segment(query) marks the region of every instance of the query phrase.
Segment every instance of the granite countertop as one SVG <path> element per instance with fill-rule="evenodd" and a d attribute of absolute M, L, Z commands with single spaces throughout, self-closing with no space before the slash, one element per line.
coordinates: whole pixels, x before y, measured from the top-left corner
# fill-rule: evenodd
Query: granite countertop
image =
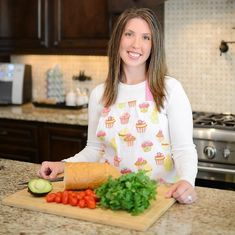
<path fill-rule="evenodd" d="M 0 234 L 76 234 L 109 235 L 122 234 L 126 235 L 143 234 L 173 235 L 204 234 L 222 234 L 231 235 L 235 233 L 235 192 L 208 188 L 196 187 L 198 198 L 197 202 L 191 205 L 183 205 L 176 203 L 164 214 L 145 232 L 141 232 L 105 225 L 53 215 L 7 206 L 0 204 L 0 209 L 1 213 L 0 220 Z M 21 189 L 18 183 L 29 180 L 34 177 L 39 165 L 35 164 L 3 159 L 0 158 L 0 185 L 1 189 L 0 194 L 1 199 Z"/>
<path fill-rule="evenodd" d="M 18 120 L 33 121 L 43 122 L 54 123 L 63 124 L 80 125 L 87 126 L 87 122 L 88 118 L 87 113 L 87 109 L 68 109 L 46 108 L 36 107 L 31 103 L 30 103 L 22 105 L 18 105 L 0 106 L 0 118 L 14 119 Z"/>

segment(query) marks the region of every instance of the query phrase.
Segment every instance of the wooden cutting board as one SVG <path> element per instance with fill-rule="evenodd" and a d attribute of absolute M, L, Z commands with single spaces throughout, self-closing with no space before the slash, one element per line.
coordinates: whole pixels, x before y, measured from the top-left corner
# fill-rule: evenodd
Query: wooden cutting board
<path fill-rule="evenodd" d="M 137 216 L 133 216 L 128 213 L 124 211 L 115 211 L 107 210 L 99 208 L 93 209 L 74 207 L 73 206 L 54 203 L 47 203 L 44 197 L 35 197 L 30 194 L 26 189 L 19 191 L 9 196 L 4 198 L 2 202 L 5 205 L 13 206 L 46 213 L 78 219 L 104 224 L 135 230 L 144 231 L 148 229 L 163 213 L 173 205 L 175 201 L 173 198 L 167 199 L 164 197 L 165 193 L 168 189 L 166 186 L 159 186 L 158 189 L 157 199 L 154 202 L 153 200 L 150 208 L 149 208 L 143 213 Z M 53 184 L 53 192 L 63 191 L 64 187 L 63 182 L 57 182 Z"/>

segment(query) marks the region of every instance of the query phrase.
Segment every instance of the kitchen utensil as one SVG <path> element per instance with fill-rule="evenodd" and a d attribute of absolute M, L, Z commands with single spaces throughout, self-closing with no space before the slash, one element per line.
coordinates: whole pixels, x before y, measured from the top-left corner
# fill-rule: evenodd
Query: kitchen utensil
<path fill-rule="evenodd" d="M 51 182 L 57 182 L 65 180 L 64 179 L 64 177 L 57 177 L 59 178 L 51 179 L 47 179 Z M 21 182 L 17 185 L 26 185 L 30 182 L 28 181 L 24 182 Z"/>

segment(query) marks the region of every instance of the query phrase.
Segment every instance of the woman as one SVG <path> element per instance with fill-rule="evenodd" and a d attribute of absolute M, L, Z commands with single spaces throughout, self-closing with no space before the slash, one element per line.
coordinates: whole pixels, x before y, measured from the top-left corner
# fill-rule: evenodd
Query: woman
<path fill-rule="evenodd" d="M 166 67 L 163 43 L 160 27 L 155 15 L 151 10 L 143 8 L 141 9 L 129 9 L 122 13 L 115 26 L 110 40 L 108 52 L 109 60 L 109 71 L 105 83 L 98 86 L 92 91 L 89 103 L 88 139 L 86 148 L 73 157 L 63 160 L 71 162 L 108 162 L 116 167 L 123 173 L 144 169 L 150 177 L 164 183 L 173 183 L 165 197 L 173 197 L 181 203 L 193 203 L 196 199 L 196 193 L 194 189 L 194 184 L 197 171 L 197 155 L 192 138 L 192 113 L 189 101 L 182 87 L 178 81 L 166 75 Z M 44 178 L 53 178 L 64 170 L 64 162 L 43 162 L 38 174 Z"/>

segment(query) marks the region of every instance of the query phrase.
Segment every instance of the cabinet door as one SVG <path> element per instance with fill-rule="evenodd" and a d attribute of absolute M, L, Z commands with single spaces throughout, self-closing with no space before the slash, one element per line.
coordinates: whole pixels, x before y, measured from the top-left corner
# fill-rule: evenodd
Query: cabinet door
<path fill-rule="evenodd" d="M 17 53 L 24 52 L 29 52 L 33 49 L 41 49 L 45 48 L 48 44 L 47 39 L 47 35 L 45 31 L 45 28 L 47 24 L 46 16 L 47 6 L 47 0 L 0 0 L 0 49 L 1 53 L 7 52 L 10 53 L 12 52 Z"/>
<path fill-rule="evenodd" d="M 39 162 L 38 139 L 38 129 L 36 125 L 28 122 L 2 119 L 0 121 L 0 157 L 5 158 L 9 158 L 11 159 L 31 162 Z"/>
<path fill-rule="evenodd" d="M 152 9 L 155 13 L 163 29 L 164 27 L 164 4 L 165 0 L 108 0 L 109 23 L 110 28 L 109 29 L 110 34 L 112 31 L 113 26 L 119 15 L 125 10 L 129 8 L 148 8 Z"/>
<path fill-rule="evenodd" d="M 105 0 L 61 0 L 55 0 L 54 4 L 54 8 L 53 15 L 51 15 L 53 24 L 50 25 L 50 33 L 52 33 L 51 38 L 51 43 L 54 48 L 60 48 L 58 50 L 73 53 L 75 51 L 80 54 L 106 54 L 107 45 L 109 34 L 107 1 Z"/>
<path fill-rule="evenodd" d="M 85 127 L 73 126 L 63 125 L 59 125 L 51 126 L 53 125 L 49 125 L 47 126 L 43 126 L 41 129 L 41 150 L 42 150 L 41 154 L 40 161 L 59 161 L 66 158 L 73 156 L 77 153 L 79 152 L 85 147 L 87 138 L 87 128 Z"/>

